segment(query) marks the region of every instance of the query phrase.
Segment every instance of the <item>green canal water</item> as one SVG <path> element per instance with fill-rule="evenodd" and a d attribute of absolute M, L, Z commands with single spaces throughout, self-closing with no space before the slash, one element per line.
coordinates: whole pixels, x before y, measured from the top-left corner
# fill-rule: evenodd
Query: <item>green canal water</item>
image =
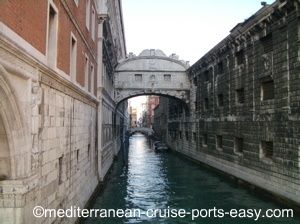
<path fill-rule="evenodd" d="M 284 223 L 289 224 L 300 223 L 300 218 L 264 218 L 260 217 L 257 221 L 255 216 L 251 218 L 231 218 L 224 212 L 228 212 L 232 209 L 236 209 L 242 212 L 240 209 L 262 209 L 261 217 L 267 209 L 282 209 L 278 205 L 260 197 L 243 188 L 238 186 L 224 177 L 205 167 L 194 163 L 174 153 L 156 153 L 151 148 L 147 139 L 144 135 L 138 134 L 134 134 L 130 139 L 128 168 L 123 167 L 121 159 L 117 161 L 112 169 L 104 190 L 97 195 L 90 209 L 102 209 L 102 216 L 113 215 L 108 209 L 121 209 L 126 212 L 126 215 L 132 217 L 115 218 L 91 217 L 81 221 L 81 223 L 90 224 L 102 223 L 107 224 L 136 223 L 154 224 L 201 223 L 208 223 L 212 224 L 217 223 Z M 197 213 L 200 214 L 200 209 L 213 209 L 223 209 L 224 218 L 204 218 L 196 217 Z M 186 212 L 184 217 L 173 217 L 179 214 L 181 209 Z M 201 210 L 202 216 L 208 216 L 208 212 Z M 155 213 L 152 209 L 160 209 L 160 214 L 158 211 Z M 189 212 L 194 212 L 194 221 L 192 216 Z M 222 216 L 222 214 L 216 211 L 216 215 Z M 124 216 L 125 214 L 119 213 L 119 216 Z M 155 214 L 162 217 L 153 217 Z M 211 210 L 211 216 L 215 213 Z"/>

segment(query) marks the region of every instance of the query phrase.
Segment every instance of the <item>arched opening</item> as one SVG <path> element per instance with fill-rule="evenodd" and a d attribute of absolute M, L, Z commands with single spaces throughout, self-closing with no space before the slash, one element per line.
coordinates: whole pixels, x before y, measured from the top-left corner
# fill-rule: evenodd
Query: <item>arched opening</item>
<path fill-rule="evenodd" d="M 116 110 L 118 109 L 119 105 L 123 103 L 125 101 L 135 97 L 142 96 L 158 96 L 168 98 L 173 100 L 173 101 L 178 103 L 184 110 L 187 115 L 189 115 L 189 106 L 185 101 L 181 99 L 170 95 L 159 93 L 140 93 L 142 94 L 137 94 L 131 95 L 127 97 L 124 98 L 118 102 L 117 102 L 116 106 Z"/>
<path fill-rule="evenodd" d="M 10 160 L 9 149 L 8 140 L 2 117 L 0 114 L 0 181 L 3 180 L 8 179 L 11 174 L 10 165 Z"/>
<path fill-rule="evenodd" d="M 129 129 L 142 128 L 146 128 L 153 130 L 155 135 L 157 135 L 162 139 L 166 139 L 170 133 L 168 133 L 168 119 L 173 119 L 176 125 L 176 119 L 180 117 L 184 114 L 184 116 L 189 116 L 189 107 L 187 103 L 181 99 L 176 97 L 164 94 L 159 93 L 155 94 L 151 93 L 147 94 L 138 94 L 129 96 L 123 99 L 117 103 L 115 111 L 117 111 L 120 105 L 124 106 L 124 102 L 128 102 L 129 123 Z M 141 97 L 142 96 L 147 96 L 148 101 L 140 111 L 135 111 L 136 109 L 131 107 L 130 102 L 134 101 L 135 98 Z M 117 130 L 119 126 L 120 127 L 125 126 L 122 124 L 118 124 L 118 122 L 114 122 L 113 126 L 116 127 L 113 129 Z M 153 102 L 149 102 L 149 99 L 153 100 L 153 96 L 159 98 L 158 103 Z M 123 130 L 122 128 L 120 137 L 122 141 L 124 135 L 122 134 Z M 115 116 L 114 121 L 118 120 Z M 172 117 L 168 116 L 172 113 Z"/>

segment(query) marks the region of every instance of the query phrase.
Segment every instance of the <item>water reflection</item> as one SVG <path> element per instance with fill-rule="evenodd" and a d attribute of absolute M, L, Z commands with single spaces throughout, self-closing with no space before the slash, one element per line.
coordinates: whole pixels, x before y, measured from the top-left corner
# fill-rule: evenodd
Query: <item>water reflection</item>
<path fill-rule="evenodd" d="M 143 211 L 154 208 L 165 208 L 169 203 L 169 192 L 168 185 L 169 187 L 166 171 L 166 169 L 164 169 L 163 158 L 157 154 L 150 148 L 150 144 L 144 136 L 140 134 L 135 134 L 130 140 L 129 162 L 128 171 L 128 177 L 126 189 L 127 193 L 126 201 L 130 207 L 141 209 Z M 139 220 L 144 220 L 149 219 L 145 215 Z"/>
<path fill-rule="evenodd" d="M 189 210 L 206 208 L 210 209 L 215 207 L 223 209 L 227 211 L 233 208 L 238 209 L 242 208 L 265 209 L 279 208 L 276 204 L 259 198 L 243 188 L 239 188 L 223 177 L 211 171 L 206 168 L 185 159 L 172 153 L 156 153 L 150 148 L 149 143 L 146 137 L 140 134 L 135 134 L 130 138 L 129 159 L 128 168 L 123 168 L 121 159 L 114 165 L 105 189 L 96 199 L 92 207 L 99 209 L 140 209 L 143 211 L 150 209 L 161 209 L 172 208 Z M 141 217 L 123 218 L 99 218 L 92 217 L 83 221 L 84 223 L 95 224 L 103 223 L 110 224 L 133 223 L 154 224 L 201 223 L 262 223 L 266 224 L 281 223 L 300 223 L 300 219 L 283 218 L 273 219 L 262 218 L 255 222 L 253 219 L 234 219 L 227 217 L 220 219 L 216 218 L 212 219 L 199 219 L 192 221 L 190 216 L 183 218 L 150 218 L 143 215 Z"/>

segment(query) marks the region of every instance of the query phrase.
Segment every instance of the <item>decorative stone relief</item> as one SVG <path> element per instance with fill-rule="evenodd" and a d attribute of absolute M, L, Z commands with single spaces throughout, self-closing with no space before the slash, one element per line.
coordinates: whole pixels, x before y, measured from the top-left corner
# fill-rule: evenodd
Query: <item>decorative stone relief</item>
<path fill-rule="evenodd" d="M 32 129 L 31 133 L 32 137 L 31 159 L 31 170 L 34 171 L 38 168 L 38 155 L 39 143 L 38 139 L 40 125 L 41 123 L 41 116 L 39 113 L 40 109 L 39 108 L 42 102 L 43 94 L 41 87 L 37 85 L 39 84 L 34 83 L 32 89 L 32 98 L 31 102 L 32 116 L 31 120 L 32 124 Z"/>

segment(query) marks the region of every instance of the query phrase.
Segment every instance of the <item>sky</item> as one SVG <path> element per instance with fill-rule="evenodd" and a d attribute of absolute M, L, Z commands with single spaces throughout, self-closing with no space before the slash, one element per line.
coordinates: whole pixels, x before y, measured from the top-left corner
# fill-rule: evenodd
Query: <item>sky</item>
<path fill-rule="evenodd" d="M 124 24 L 127 52 L 132 52 L 137 55 L 144 49 L 162 49 L 168 56 L 173 53 L 179 54 L 180 60 L 190 61 L 191 65 L 199 59 L 230 33 L 230 30 L 238 23 L 243 21 L 248 18 L 261 8 L 261 0 L 122 0 Z M 275 0 L 264 0 L 269 4 Z"/>
<path fill-rule="evenodd" d="M 261 8 L 261 0 L 122 0 L 123 15 L 127 53 L 132 52 L 137 55 L 144 49 L 161 49 L 168 56 L 175 52 L 179 56 L 181 60 L 189 61 L 191 66 L 192 65 L 229 34 L 230 30 L 237 24 L 248 18 Z M 140 108 L 141 104 L 147 100 L 145 96 L 128 99 L 133 107 Z M 264 0 L 270 5 L 275 0 Z"/>

